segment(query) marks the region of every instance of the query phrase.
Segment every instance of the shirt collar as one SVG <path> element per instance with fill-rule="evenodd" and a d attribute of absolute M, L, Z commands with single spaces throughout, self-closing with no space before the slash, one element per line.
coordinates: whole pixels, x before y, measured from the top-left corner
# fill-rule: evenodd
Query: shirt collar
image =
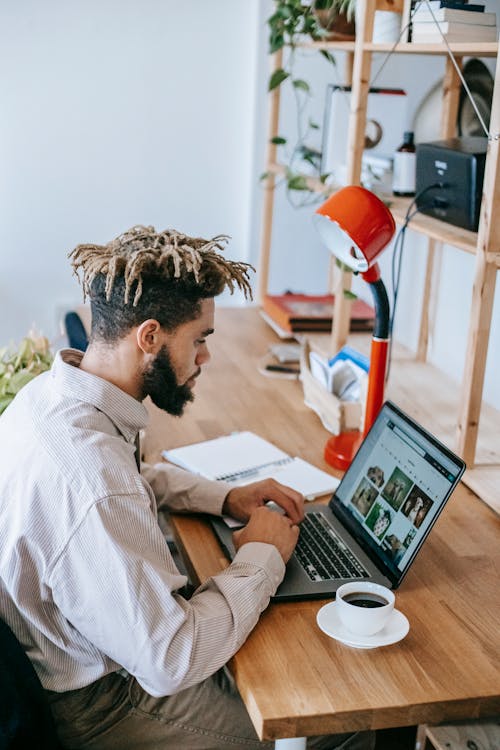
<path fill-rule="evenodd" d="M 148 421 L 148 413 L 145 406 L 133 397 L 108 381 L 102 378 L 80 369 L 80 364 L 83 357 L 83 352 L 73 349 L 61 349 L 56 355 L 52 366 L 51 373 L 55 386 L 62 393 L 78 400 L 91 404 L 108 416 L 128 442 L 133 442 L 139 430 L 144 428 Z"/>

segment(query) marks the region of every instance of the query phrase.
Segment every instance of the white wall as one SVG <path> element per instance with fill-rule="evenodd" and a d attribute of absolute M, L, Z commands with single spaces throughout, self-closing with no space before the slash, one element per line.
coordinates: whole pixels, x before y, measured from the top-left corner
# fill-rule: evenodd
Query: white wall
<path fill-rule="evenodd" d="M 286 289 L 321 294 L 327 291 L 327 254 L 310 222 L 315 206 L 294 209 L 290 206 L 281 187 L 276 193 L 270 276 L 270 292 L 281 293 Z M 464 366 L 474 268 L 474 257 L 446 246 L 442 255 L 435 328 L 430 344 L 429 359 L 454 379 L 460 382 Z M 407 231 L 394 336 L 412 349 L 416 349 L 426 258 L 426 243 L 422 236 Z M 398 55 L 389 60 L 374 85 L 401 88 L 407 91 L 409 104 L 405 129 L 414 129 L 418 122 L 422 132 L 423 122 L 417 115 L 419 105 L 442 77 L 444 70 L 444 59 L 439 57 L 407 56 Z M 304 78 L 311 83 L 314 95 L 310 110 L 314 119 L 322 123 L 327 83 L 344 84 L 344 62 L 342 53 L 334 53 L 338 65 L 333 69 L 315 53 L 301 52 L 295 70 L 296 76 Z M 500 410 L 500 388 L 498 374 L 500 367 L 500 284 L 497 284 L 483 399 Z M 293 142 L 295 134 L 295 109 L 289 87 L 284 83 L 279 132 Z M 383 277 L 391 295 L 391 248 L 381 260 Z M 369 301 L 370 293 L 366 284 L 355 279 L 354 290 Z M 486 3 L 487 10 L 497 11 L 497 25 L 500 25 L 500 0 L 491 0 Z M 371 83 L 382 64 L 384 58 L 379 55 L 373 58 Z M 435 138 L 439 138 L 439 110 L 433 114 L 436 126 Z M 425 117 L 426 136 L 432 128 L 432 118 Z M 265 91 L 268 70 L 261 72 L 262 87 Z M 484 60 L 488 67 L 494 72 L 494 61 Z M 268 13 L 271 3 L 264 3 L 264 14 Z M 266 131 L 267 123 L 263 116 L 261 127 Z M 310 145 L 321 145 L 311 140 Z"/>
<path fill-rule="evenodd" d="M 262 197 L 258 176 L 264 169 L 268 100 L 266 89 L 269 67 L 265 21 L 272 7 L 271 0 L 96 0 L 20 0 L 0 3 L 0 270 L 0 346 L 25 334 L 33 322 L 54 340 L 59 310 L 80 301 L 81 293 L 65 255 L 80 241 L 104 242 L 135 223 L 175 227 L 197 235 L 232 234 L 229 256 L 257 262 L 260 237 Z M 325 292 L 328 258 L 309 221 L 314 207 L 291 209 L 282 191 L 277 191 L 270 288 Z M 440 299 L 431 359 L 455 378 L 461 378 L 474 259 L 452 249 L 443 253 Z M 406 246 L 395 336 L 414 346 L 419 323 L 415 311 L 422 286 L 425 252 L 421 239 L 414 236 Z M 415 104 L 441 75 L 442 60 L 425 58 L 399 58 L 384 71 L 378 83 L 406 87 Z M 342 82 L 342 56 L 337 54 L 337 76 L 317 54 L 306 53 L 305 72 L 314 89 L 313 117 L 321 122 L 327 81 Z M 484 399 L 500 408 L 500 392 L 497 375 L 500 365 L 500 306 L 497 289 Z M 284 121 L 293 122 L 289 99 L 284 95 Z M 390 253 L 384 261 L 386 277 Z"/>
<path fill-rule="evenodd" d="M 89 241 L 105 242 L 136 223 L 152 224 L 159 228 L 172 226 L 203 237 L 227 232 L 233 238 L 227 254 L 240 260 L 249 256 L 252 193 L 254 189 L 254 106 L 258 27 L 258 0 L 210 0 L 85 0 L 22 0 L 0 3 L 0 270 L 0 344 L 23 337 L 33 322 L 52 338 L 55 334 L 57 309 L 81 301 L 80 289 L 72 275 L 66 255 L 77 243 Z"/>

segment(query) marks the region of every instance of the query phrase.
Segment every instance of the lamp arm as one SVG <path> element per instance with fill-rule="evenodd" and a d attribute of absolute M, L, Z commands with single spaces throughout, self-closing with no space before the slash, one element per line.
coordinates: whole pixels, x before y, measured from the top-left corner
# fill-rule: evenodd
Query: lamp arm
<path fill-rule="evenodd" d="M 384 283 L 378 274 L 370 274 L 371 269 L 365 274 L 370 278 L 363 277 L 369 284 L 373 296 L 375 311 L 375 323 L 371 345 L 370 362 L 363 434 L 364 437 L 372 425 L 384 401 L 384 393 L 389 341 L 390 315 L 390 307 L 387 293 Z"/>
<path fill-rule="evenodd" d="M 375 310 L 375 322 L 373 334 L 373 338 L 385 339 L 389 339 L 390 327 L 390 305 L 386 289 L 382 279 L 377 280 L 369 283 L 372 294 Z"/>

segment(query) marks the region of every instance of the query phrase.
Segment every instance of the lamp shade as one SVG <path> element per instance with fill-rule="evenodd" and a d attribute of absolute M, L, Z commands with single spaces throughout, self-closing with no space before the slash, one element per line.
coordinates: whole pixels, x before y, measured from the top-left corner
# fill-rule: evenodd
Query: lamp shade
<path fill-rule="evenodd" d="M 375 263 L 378 256 L 394 236 L 395 224 L 392 214 L 387 207 L 376 195 L 360 186 L 346 186 L 330 196 L 317 210 L 313 218 L 316 227 L 327 248 L 343 263 L 356 272 L 365 272 Z"/>

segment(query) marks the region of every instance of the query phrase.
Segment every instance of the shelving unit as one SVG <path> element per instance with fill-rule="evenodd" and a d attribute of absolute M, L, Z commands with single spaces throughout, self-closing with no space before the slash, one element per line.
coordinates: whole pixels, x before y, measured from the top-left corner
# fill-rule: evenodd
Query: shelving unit
<path fill-rule="evenodd" d="M 490 127 L 491 138 L 488 150 L 479 228 L 476 234 L 421 214 L 412 219 L 409 228 L 427 237 L 428 249 L 418 348 L 414 364 L 420 367 L 426 362 L 431 311 L 435 303 L 435 277 L 439 254 L 445 244 L 475 256 L 475 267 L 465 364 L 453 436 L 448 441 L 465 460 L 468 467 L 464 481 L 484 500 L 498 509 L 500 490 L 500 459 L 497 445 L 500 432 L 500 412 L 491 439 L 492 448 L 489 455 L 493 462 L 477 463 L 476 458 L 484 379 L 497 272 L 500 267 L 500 61 L 497 43 L 453 43 L 450 47 L 461 67 L 463 57 L 497 57 Z M 303 44 L 309 49 L 325 49 L 347 53 L 346 84 L 352 86 L 347 165 L 347 183 L 359 185 L 366 120 L 366 112 L 372 57 L 375 52 L 446 56 L 440 131 L 443 139 L 455 136 L 461 81 L 444 44 L 418 44 L 403 42 L 396 45 L 372 42 L 374 16 L 378 0 L 358 0 L 363 6 L 359 17 L 355 42 L 326 42 Z M 278 133 L 280 96 L 278 87 L 271 95 L 267 168 L 270 175 L 265 195 L 261 251 L 259 265 L 259 301 L 267 294 L 274 202 L 274 181 L 281 168 L 276 159 L 276 148 L 269 139 Z M 341 292 L 350 285 L 350 274 L 338 274 L 332 291 L 335 295 L 334 323 L 328 352 L 336 352 L 348 339 L 350 303 Z M 390 207 L 397 222 L 403 223 L 409 201 L 395 198 Z M 439 393 L 421 393 L 420 397 L 435 401 L 439 410 Z M 282 67 L 281 51 L 274 56 L 273 68 Z M 489 408 L 488 423 L 496 423 Z"/>

